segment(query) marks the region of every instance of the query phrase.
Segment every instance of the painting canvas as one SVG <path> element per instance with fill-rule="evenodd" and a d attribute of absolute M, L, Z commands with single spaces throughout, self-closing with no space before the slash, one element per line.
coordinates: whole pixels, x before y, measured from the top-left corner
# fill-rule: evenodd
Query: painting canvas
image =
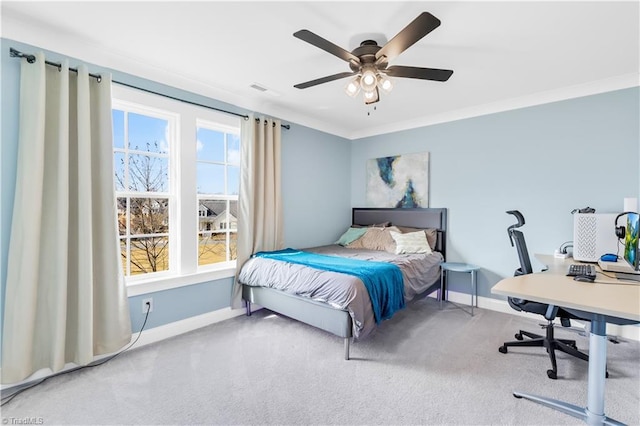
<path fill-rule="evenodd" d="M 367 163 L 367 204 L 372 207 L 414 208 L 419 207 L 428 207 L 428 182 L 429 152 L 424 152 L 371 159 Z"/>

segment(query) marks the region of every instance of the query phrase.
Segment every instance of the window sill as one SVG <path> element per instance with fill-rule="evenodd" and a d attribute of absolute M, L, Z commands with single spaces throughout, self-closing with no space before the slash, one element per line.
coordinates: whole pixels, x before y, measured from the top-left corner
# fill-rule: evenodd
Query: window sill
<path fill-rule="evenodd" d="M 127 283 L 127 296 L 130 297 L 191 285 L 228 278 L 233 278 L 235 275 L 235 266 L 221 269 L 197 272 L 193 274 L 178 276 L 160 277 L 143 280 L 137 280 Z"/>

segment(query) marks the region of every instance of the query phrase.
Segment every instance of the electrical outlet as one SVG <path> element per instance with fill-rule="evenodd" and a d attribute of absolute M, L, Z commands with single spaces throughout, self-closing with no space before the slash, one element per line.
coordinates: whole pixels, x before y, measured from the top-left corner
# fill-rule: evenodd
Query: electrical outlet
<path fill-rule="evenodd" d="M 142 313 L 145 314 L 148 312 L 150 312 L 149 313 L 153 311 L 153 298 L 146 298 L 142 300 Z"/>

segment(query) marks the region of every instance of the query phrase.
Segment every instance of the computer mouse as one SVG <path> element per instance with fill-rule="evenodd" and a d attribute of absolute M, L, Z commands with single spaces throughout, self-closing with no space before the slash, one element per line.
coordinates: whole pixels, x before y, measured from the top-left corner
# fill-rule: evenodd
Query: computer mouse
<path fill-rule="evenodd" d="M 584 282 L 589 282 L 593 283 L 595 281 L 595 277 L 594 276 L 584 275 L 577 275 L 579 276 L 575 276 L 574 279 L 575 281 Z"/>
<path fill-rule="evenodd" d="M 600 259 L 603 261 L 610 262 L 617 262 L 617 260 L 618 256 L 616 254 L 606 253 L 608 254 L 603 254 Z"/>

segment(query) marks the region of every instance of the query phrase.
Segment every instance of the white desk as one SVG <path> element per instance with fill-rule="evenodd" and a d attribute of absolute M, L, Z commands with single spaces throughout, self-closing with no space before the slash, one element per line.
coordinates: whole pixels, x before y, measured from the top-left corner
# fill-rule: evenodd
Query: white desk
<path fill-rule="evenodd" d="M 560 306 L 581 316 L 590 318 L 591 326 L 589 345 L 588 397 L 586 408 L 549 398 L 518 392 L 513 393 L 515 397 L 528 399 L 581 419 L 591 425 L 620 425 L 621 423 L 604 416 L 604 392 L 606 369 L 606 323 L 626 324 L 640 321 L 640 285 L 623 284 L 617 280 L 608 278 L 599 273 L 595 283 L 578 282 L 566 276 L 568 265 L 577 262 L 573 259 L 558 259 L 552 256 L 536 255 L 539 260 L 548 267 L 548 271 L 503 279 L 492 288 L 492 293 Z"/>

